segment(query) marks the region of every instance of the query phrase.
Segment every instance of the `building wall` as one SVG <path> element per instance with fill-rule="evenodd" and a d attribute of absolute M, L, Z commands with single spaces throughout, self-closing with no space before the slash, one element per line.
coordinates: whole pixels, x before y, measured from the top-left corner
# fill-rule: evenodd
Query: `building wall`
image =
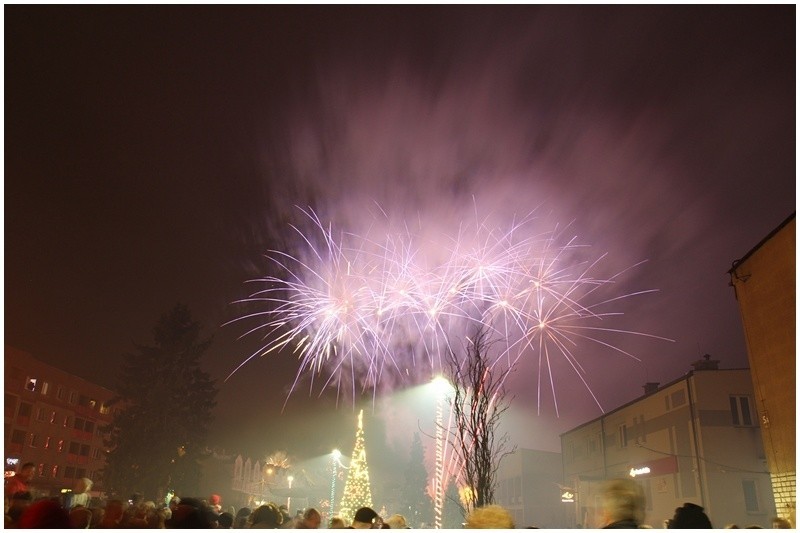
<path fill-rule="evenodd" d="M 37 464 L 37 473 L 30 485 L 38 495 L 57 495 L 64 489 L 71 489 L 78 478 L 87 477 L 96 481 L 91 493 L 99 493 L 102 489 L 101 470 L 105 463 L 103 438 L 98 429 L 111 421 L 111 409 L 106 405 L 114 395 L 112 391 L 39 361 L 28 353 L 6 346 L 4 356 L 4 451 L 6 470 L 17 470 L 22 463 L 31 462 Z"/>
<path fill-rule="evenodd" d="M 795 219 L 793 214 L 786 222 L 741 260 L 736 262 L 730 274 L 741 314 L 754 386 L 756 392 L 755 396 L 769 468 L 773 478 L 773 489 L 779 515 L 794 522 L 796 502 L 796 380 L 795 271 L 796 249 Z"/>
<path fill-rule="evenodd" d="M 741 419 L 735 425 L 731 410 L 731 397 L 735 398 L 738 410 L 741 398 L 752 406 L 753 393 L 748 370 L 704 370 L 691 372 L 685 377 L 562 435 L 565 485 L 575 488 L 577 499 L 574 506 L 575 522 L 587 527 L 599 527 L 599 500 L 602 483 L 609 478 L 633 477 L 641 483 L 646 497 L 646 523 L 658 528 L 686 501 L 703 506 L 716 527 L 729 524 L 769 526 L 774 510 L 762 445 L 754 411 L 747 424 Z"/>
<path fill-rule="evenodd" d="M 558 453 L 525 449 L 517 449 L 514 453 L 507 456 L 501 461 L 497 474 L 497 483 L 495 491 L 495 501 L 511 513 L 518 528 L 533 526 L 541 528 L 562 528 L 574 525 L 568 521 L 566 510 L 568 504 L 561 503 L 561 489 L 563 476 L 561 457 Z"/>

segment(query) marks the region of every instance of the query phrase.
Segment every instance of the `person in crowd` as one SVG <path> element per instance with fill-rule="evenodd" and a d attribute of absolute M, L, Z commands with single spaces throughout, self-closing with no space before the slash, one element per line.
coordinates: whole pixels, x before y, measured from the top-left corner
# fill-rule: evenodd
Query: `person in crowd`
<path fill-rule="evenodd" d="M 487 505 L 487 506 L 476 508 L 469 514 L 466 520 L 465 528 L 470 529 L 511 529 L 515 528 L 512 516 L 507 510 L 498 505 Z"/>
<path fill-rule="evenodd" d="M 710 520 L 704 511 L 704 507 L 688 502 L 676 509 L 673 517 L 670 522 L 669 528 L 674 529 L 709 529 L 713 528 Z"/>
<path fill-rule="evenodd" d="M 107 500 L 103 515 L 98 527 L 104 529 L 117 528 L 119 527 L 125 512 L 125 505 L 123 501 L 117 499 Z"/>
<path fill-rule="evenodd" d="M 32 502 L 32 496 L 30 492 L 16 492 L 11 496 L 5 516 L 5 528 L 15 528 L 20 518 L 23 513 Z"/>
<path fill-rule="evenodd" d="M 287 505 L 281 504 L 278 508 L 282 516 L 282 522 L 280 528 L 294 528 L 295 522 L 293 518 L 290 514 Z"/>
<path fill-rule="evenodd" d="M 793 529 L 793 528 L 789 520 L 780 517 L 776 517 L 772 519 L 772 528 L 775 529 Z"/>
<path fill-rule="evenodd" d="M 283 521 L 283 516 L 279 508 L 274 503 L 270 503 L 259 506 L 251 513 L 248 520 L 249 524 L 249 528 L 266 528 L 273 529 L 280 528 Z"/>
<path fill-rule="evenodd" d="M 211 528 L 211 524 L 208 519 L 207 512 L 210 509 L 202 503 L 199 499 L 193 498 L 182 498 L 180 504 L 175 508 L 169 521 L 165 524 L 167 528 L 202 529 L 207 529 Z"/>
<path fill-rule="evenodd" d="M 35 473 L 35 464 L 31 462 L 25 462 L 18 472 L 7 480 L 5 484 L 5 497 L 10 500 L 13 495 L 18 492 L 22 492 L 23 493 L 31 491 L 29 484 Z"/>
<path fill-rule="evenodd" d="M 645 498 L 643 490 L 639 484 L 631 479 L 613 479 L 605 483 L 601 492 L 602 511 L 601 523 L 603 528 L 638 528 L 644 522 L 645 514 Z"/>
<path fill-rule="evenodd" d="M 31 504 L 22 514 L 18 522 L 18 528 L 23 529 L 65 529 L 70 528 L 70 518 L 68 512 L 64 509 L 59 501 L 54 499 L 44 499 Z"/>
<path fill-rule="evenodd" d="M 248 519 L 252 511 L 249 507 L 241 507 L 236 513 L 234 517 L 233 528 L 237 529 L 246 528 L 248 523 Z"/>
<path fill-rule="evenodd" d="M 93 484 L 92 480 L 84 477 L 77 480 L 75 483 L 72 495 L 69 501 L 68 509 L 72 509 L 78 506 L 87 507 L 89 506 L 90 497 L 89 492 Z"/>
<path fill-rule="evenodd" d="M 221 497 L 217 494 L 211 494 L 208 501 L 209 506 L 217 512 L 218 514 L 222 512 Z"/>
<path fill-rule="evenodd" d="M 330 529 L 345 529 L 346 525 L 343 519 L 339 516 L 335 516 L 330 519 L 328 527 Z"/>
<path fill-rule="evenodd" d="M 218 521 L 218 528 L 225 529 L 231 529 L 233 526 L 234 517 L 233 514 L 227 511 L 225 511 L 219 514 Z"/>
<path fill-rule="evenodd" d="M 299 521 L 298 520 L 294 528 L 305 529 L 318 529 L 321 523 L 321 515 L 317 509 L 313 508 L 307 508 L 302 514 Z"/>
<path fill-rule="evenodd" d="M 86 506 L 80 505 L 72 508 L 69 512 L 70 527 L 73 529 L 88 529 L 92 522 L 92 513 Z"/>
<path fill-rule="evenodd" d="M 388 524 L 390 529 L 407 529 L 407 524 L 406 520 L 404 516 L 400 514 L 395 514 L 386 519 L 385 524 Z"/>
<path fill-rule="evenodd" d="M 378 513 L 369 507 L 362 507 L 355 512 L 351 527 L 354 529 L 371 529 L 375 524 L 375 520 L 379 517 Z"/>

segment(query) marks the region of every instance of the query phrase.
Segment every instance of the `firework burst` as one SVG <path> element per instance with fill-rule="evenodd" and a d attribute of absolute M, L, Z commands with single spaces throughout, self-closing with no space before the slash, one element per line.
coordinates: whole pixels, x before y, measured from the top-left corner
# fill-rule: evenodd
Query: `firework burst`
<path fill-rule="evenodd" d="M 250 281 L 260 288 L 240 302 L 264 307 L 230 322 L 251 321 L 256 324 L 242 335 L 260 335 L 263 345 L 242 362 L 230 375 L 252 358 L 278 351 L 294 353 L 300 364 L 290 394 L 303 376 L 310 376 L 310 389 L 334 387 L 355 397 L 359 389 L 376 391 L 384 383 L 400 379 L 417 383 L 440 371 L 446 350 L 458 350 L 465 337 L 477 327 L 486 327 L 502 341 L 493 357 L 494 364 L 513 365 L 522 357 L 536 357 L 538 390 L 546 378 L 555 392 L 552 363 L 555 356 L 566 360 L 597 403 L 577 354 L 579 345 L 592 342 L 636 360 L 635 356 L 599 337 L 598 332 L 664 338 L 607 326 L 616 314 L 613 303 L 654 291 L 650 290 L 603 297 L 625 271 L 607 277 L 595 274 L 605 255 L 592 260 L 579 258 L 589 249 L 557 227 L 547 231 L 534 231 L 537 220 L 530 214 L 501 231 L 484 220 L 460 228 L 452 235 L 442 235 L 438 242 L 426 242 L 408 230 L 382 235 L 380 239 L 344 232 L 337 233 L 311 210 L 301 210 L 312 224 L 312 233 L 291 225 L 303 245 L 300 253 L 290 254 L 274 249 L 266 255 L 277 267 L 279 273 Z"/>

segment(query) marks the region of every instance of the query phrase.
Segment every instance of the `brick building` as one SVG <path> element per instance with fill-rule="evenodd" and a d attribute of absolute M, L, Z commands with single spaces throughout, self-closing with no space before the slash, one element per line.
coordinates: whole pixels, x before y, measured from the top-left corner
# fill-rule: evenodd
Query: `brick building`
<path fill-rule="evenodd" d="M 793 214 L 743 257 L 735 262 L 729 272 L 741 315 L 755 392 L 755 398 L 778 514 L 795 524 L 796 488 L 796 301 L 795 291 L 796 273 L 795 215 Z"/>
<path fill-rule="evenodd" d="M 112 391 L 40 361 L 26 352 L 5 345 L 4 362 L 5 393 L 4 398 L 4 451 L 6 475 L 28 461 L 36 464 L 36 473 L 31 482 L 31 487 L 37 496 L 54 496 L 72 488 L 77 479 L 87 477 L 96 482 L 91 493 L 98 496 L 103 489 L 100 471 L 105 463 L 103 440 L 99 428 L 111 421 L 112 410 L 107 404 L 114 395 Z"/>

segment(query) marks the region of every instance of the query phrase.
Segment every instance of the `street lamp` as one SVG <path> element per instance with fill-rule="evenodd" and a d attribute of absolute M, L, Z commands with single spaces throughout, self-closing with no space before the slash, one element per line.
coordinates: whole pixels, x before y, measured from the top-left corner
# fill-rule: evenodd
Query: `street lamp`
<path fill-rule="evenodd" d="M 332 473 L 331 484 L 330 507 L 330 517 L 332 518 L 335 514 L 335 488 L 339 461 L 341 454 L 338 449 L 334 449 L 331 454 L 332 458 Z"/>
<path fill-rule="evenodd" d="M 443 493 L 444 455 L 443 444 L 443 407 L 445 395 L 451 388 L 450 384 L 447 379 L 441 376 L 436 376 L 432 381 L 432 383 L 436 397 L 435 431 L 436 445 L 436 461 L 434 483 L 434 529 L 441 529 L 442 523 Z"/>
<path fill-rule="evenodd" d="M 287 478 L 288 481 L 289 493 L 287 497 L 287 511 L 291 511 L 291 493 L 293 478 L 294 480 L 293 476 L 289 475 Z"/>

